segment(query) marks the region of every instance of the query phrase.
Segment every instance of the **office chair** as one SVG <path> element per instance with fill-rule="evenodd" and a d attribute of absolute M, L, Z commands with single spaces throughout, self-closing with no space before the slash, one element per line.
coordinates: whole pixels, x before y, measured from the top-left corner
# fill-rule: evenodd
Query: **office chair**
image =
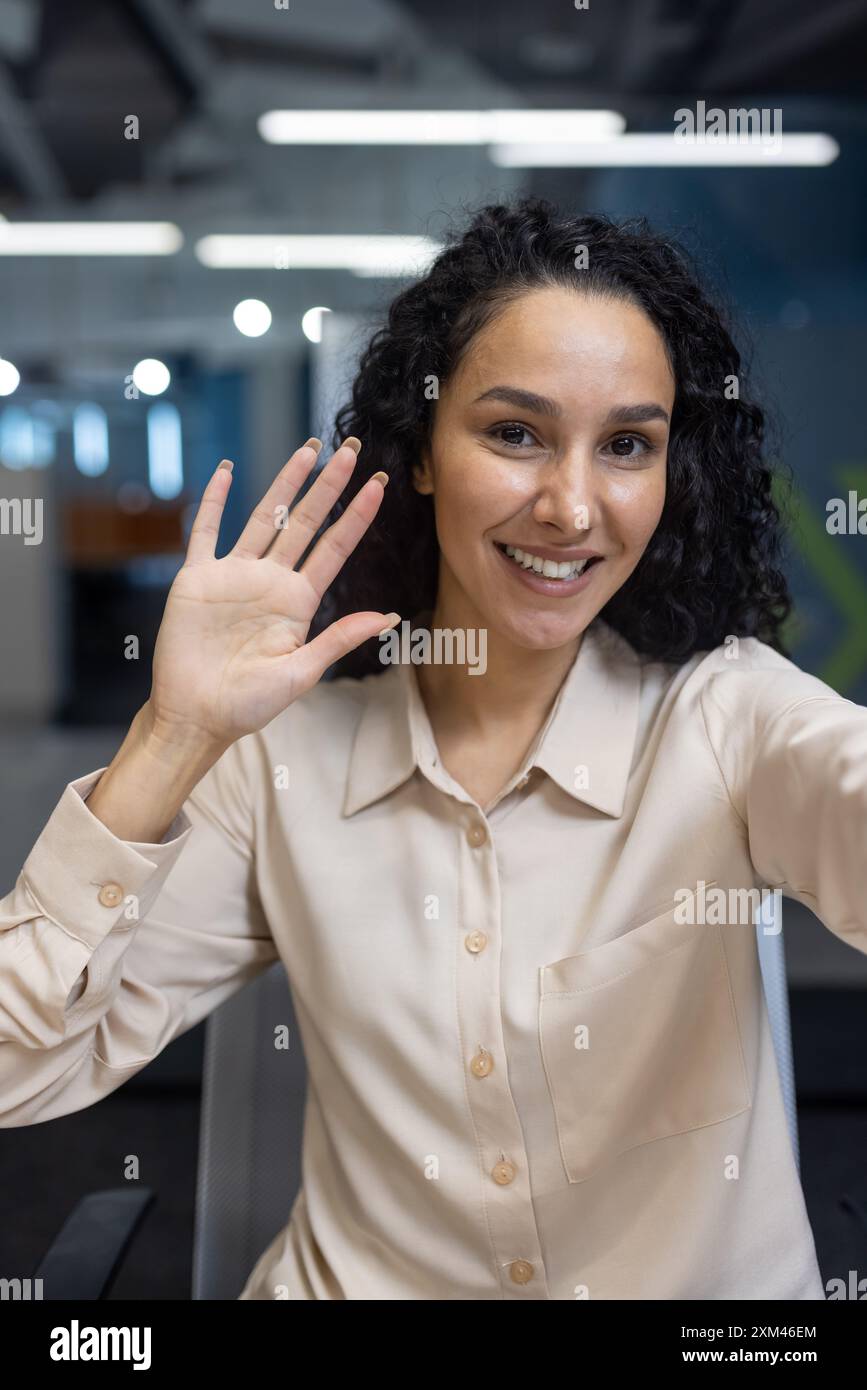
<path fill-rule="evenodd" d="M 278 961 L 216 1009 L 207 1020 L 198 1167 L 193 1260 L 192 1300 L 235 1300 L 259 1257 L 287 1222 L 300 1184 L 300 1157 L 307 1070 L 298 1042 L 286 1052 L 274 1046 L 275 1028 L 286 1024 L 290 1040 L 299 1038 L 283 963 Z M 52 1298 L 97 1299 L 104 1297 L 155 1194 L 139 1187 L 91 1194 L 78 1204 L 37 1271 Z M 799 1164 L 797 1119 L 783 933 L 775 930 L 781 906 L 771 897 L 756 928 L 763 984 L 795 1162 Z"/>

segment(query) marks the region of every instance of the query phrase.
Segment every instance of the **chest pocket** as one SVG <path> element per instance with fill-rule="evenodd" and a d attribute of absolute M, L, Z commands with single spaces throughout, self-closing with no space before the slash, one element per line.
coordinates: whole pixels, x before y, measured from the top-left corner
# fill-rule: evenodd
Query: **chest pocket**
<path fill-rule="evenodd" d="M 539 1032 L 544 1068 L 555 1115 L 562 1158 L 569 1182 L 580 1183 L 618 1155 L 644 1144 L 717 1123 L 747 1109 L 750 1097 L 720 925 L 682 922 L 676 904 L 611 942 L 540 968 Z"/>

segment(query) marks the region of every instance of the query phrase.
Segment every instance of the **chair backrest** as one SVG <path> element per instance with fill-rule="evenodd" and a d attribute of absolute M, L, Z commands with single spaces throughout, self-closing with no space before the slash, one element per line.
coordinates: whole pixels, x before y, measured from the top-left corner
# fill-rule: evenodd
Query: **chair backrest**
<path fill-rule="evenodd" d="M 192 1297 L 196 1300 L 237 1300 L 258 1257 L 286 1224 L 299 1186 L 306 1070 L 284 965 L 278 960 L 209 1015 L 206 1030 L 195 1220 Z M 289 1050 L 275 1046 L 275 1030 L 285 1027 L 290 1044 Z"/>
<path fill-rule="evenodd" d="M 221 1005 L 207 1020 L 196 1207 L 192 1296 L 194 1300 L 237 1299 L 257 1259 L 288 1220 L 300 1182 L 300 1159 L 307 1070 L 299 1045 L 287 1050 L 275 1047 L 275 1029 L 286 1024 L 290 1041 L 299 1038 L 285 968 L 277 962 Z M 765 928 L 780 925 L 776 903 L 755 922 L 766 999 L 794 1155 L 798 1164 L 798 1139 L 787 986 L 782 930 L 769 932 Z"/>
<path fill-rule="evenodd" d="M 765 899 L 755 918 L 759 958 L 770 1025 L 794 1158 L 800 1172 L 800 1162 L 795 1082 L 784 944 L 782 898 L 776 892 Z"/>

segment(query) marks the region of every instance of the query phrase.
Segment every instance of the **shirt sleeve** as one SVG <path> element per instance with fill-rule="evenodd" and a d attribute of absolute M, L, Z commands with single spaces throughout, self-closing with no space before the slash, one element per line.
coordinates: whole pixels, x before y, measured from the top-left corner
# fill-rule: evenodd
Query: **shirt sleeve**
<path fill-rule="evenodd" d="M 781 659 L 777 669 L 718 672 L 707 681 L 700 698 L 708 736 L 734 808 L 744 823 L 751 860 L 764 886 L 775 887 L 807 906 L 836 936 L 867 954 L 867 708 L 846 699 L 816 677 Z"/>
<path fill-rule="evenodd" d="M 29 854 L 11 892 L 0 903 L 0 1128 L 41 1122 L 86 1107 L 112 1091 L 278 957 L 257 890 L 253 815 L 240 740 L 203 777 L 159 844 L 120 841 L 89 809 L 86 800 L 105 768 L 69 782 Z"/>

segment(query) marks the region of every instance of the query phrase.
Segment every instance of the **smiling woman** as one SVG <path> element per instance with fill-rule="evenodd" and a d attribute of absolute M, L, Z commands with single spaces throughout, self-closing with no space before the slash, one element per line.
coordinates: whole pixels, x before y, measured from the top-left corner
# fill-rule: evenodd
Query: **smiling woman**
<path fill-rule="evenodd" d="M 749 399 L 747 373 L 721 312 L 703 289 L 684 249 L 637 218 L 620 224 L 600 216 L 571 217 L 539 198 L 482 208 L 454 237 L 424 278 L 398 295 L 362 357 L 350 400 L 338 417 L 337 432 L 365 439 L 364 465 L 335 506 L 336 517 L 375 469 L 389 474 L 388 494 L 360 550 L 347 561 L 314 621 L 314 631 L 362 604 L 412 615 L 435 607 L 436 621 L 490 622 L 530 649 L 573 639 L 596 612 L 637 650 L 655 659 L 680 662 L 732 635 L 752 635 L 785 653 L 780 630 L 793 605 L 778 563 L 783 529 L 771 469 L 763 458 L 764 412 Z M 369 642 L 342 658 L 338 673 L 359 675 L 379 669 Z M 562 567 L 590 556 L 599 559 L 582 575 Z"/>
<path fill-rule="evenodd" d="M 644 313 L 626 300 L 555 286 L 537 287 L 508 302 L 479 332 L 440 391 L 431 432 L 412 477 L 418 492 L 433 495 L 440 556 L 436 622 L 448 613 L 467 622 L 471 608 L 517 646 L 536 649 L 575 642 L 591 612 L 598 612 L 635 569 L 659 521 L 665 497 L 668 426 L 674 395 L 674 379 L 662 339 Z M 521 553 L 520 563 L 505 557 L 506 545 Z M 506 373 L 525 386 L 497 384 Z M 503 406 L 521 413 L 504 421 Z M 579 594 L 587 596 L 582 604 L 566 602 Z"/>
<path fill-rule="evenodd" d="M 789 594 L 775 563 L 780 525 L 762 452 L 762 413 L 745 398 L 739 354 L 676 247 L 643 227 L 566 216 L 534 201 L 483 210 L 423 280 L 398 296 L 364 355 L 338 433 L 352 430 L 305 491 L 322 447 L 314 438 L 290 456 L 225 557 L 214 553 L 233 470 L 227 460 L 208 482 L 156 641 L 152 690 L 111 764 L 69 783 L 0 911 L 0 1124 L 38 1123 L 100 1099 L 278 958 L 289 977 L 308 1075 L 301 1184 L 287 1222 L 249 1271 L 242 1299 L 489 1300 L 823 1298 L 821 1278 L 789 1132 L 752 915 L 725 907 L 768 887 L 799 898 L 842 940 L 867 954 L 867 711 L 797 667 L 778 646 Z M 386 639 L 402 614 L 433 641 Z M 721 911 L 703 912 L 703 887 L 717 888 Z"/>

